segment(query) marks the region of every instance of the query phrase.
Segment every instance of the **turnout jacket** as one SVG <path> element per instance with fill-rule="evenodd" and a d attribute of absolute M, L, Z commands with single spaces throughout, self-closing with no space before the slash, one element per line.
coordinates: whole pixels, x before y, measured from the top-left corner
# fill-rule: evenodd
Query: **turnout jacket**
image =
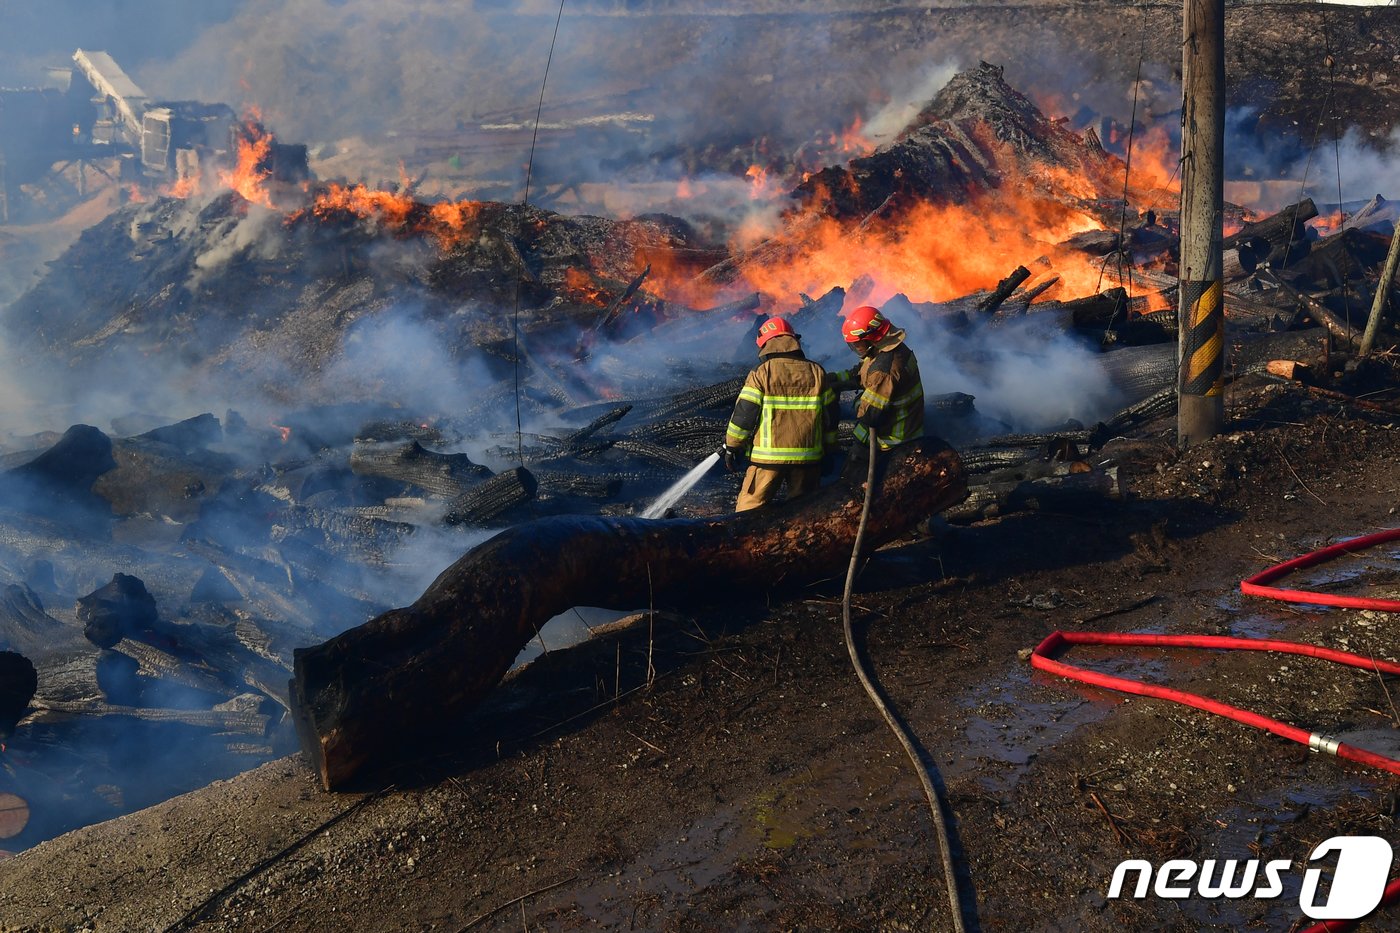
<path fill-rule="evenodd" d="M 858 370 L 846 370 L 832 374 L 836 388 L 859 388 L 863 390 L 856 403 L 856 418 L 855 439 L 862 445 L 867 444 L 870 430 L 875 429 L 879 449 L 883 451 L 923 436 L 924 408 L 924 395 L 916 357 L 904 342 L 904 330 L 894 330 L 876 344 L 876 352 L 863 360 Z"/>
<path fill-rule="evenodd" d="M 796 339 L 779 335 L 765 344 L 764 360 L 749 374 L 737 401 L 727 428 L 725 443 L 727 447 L 741 449 L 749 447 L 748 458 L 753 464 L 780 466 L 820 463 L 824 453 L 836 450 L 839 415 L 837 396 L 827 384 L 826 373 L 820 365 L 804 358 Z"/>

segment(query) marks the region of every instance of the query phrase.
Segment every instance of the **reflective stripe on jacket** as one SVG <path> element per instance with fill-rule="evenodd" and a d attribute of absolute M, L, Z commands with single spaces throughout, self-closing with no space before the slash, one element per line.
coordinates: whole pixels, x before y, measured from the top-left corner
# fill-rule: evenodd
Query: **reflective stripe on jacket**
<path fill-rule="evenodd" d="M 750 373 L 736 403 L 726 434 L 725 445 L 736 448 L 751 446 L 748 457 L 754 464 L 790 464 L 819 462 L 825 452 L 835 449 L 839 410 L 835 392 L 824 386 L 825 372 L 819 364 L 806 360 L 799 351 L 771 354 Z"/>
<path fill-rule="evenodd" d="M 924 395 L 916 357 L 903 342 L 904 331 L 895 331 L 876 345 L 877 352 L 864 360 L 859 369 L 859 385 L 863 390 L 856 403 L 856 418 L 855 439 L 862 444 L 868 443 L 869 429 L 874 427 L 879 448 L 885 450 L 923 436 L 924 408 Z M 835 374 L 837 385 L 850 379 L 852 374 L 848 371 Z"/>

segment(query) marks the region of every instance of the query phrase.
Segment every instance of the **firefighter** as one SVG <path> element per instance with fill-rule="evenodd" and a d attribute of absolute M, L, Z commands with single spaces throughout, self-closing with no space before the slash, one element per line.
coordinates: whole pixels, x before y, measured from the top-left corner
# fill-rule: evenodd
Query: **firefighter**
<path fill-rule="evenodd" d="M 883 452 L 923 436 L 924 396 L 917 360 L 905 342 L 905 331 L 896 328 L 874 306 L 860 306 L 843 321 L 842 332 L 848 347 L 863 360 L 858 369 L 839 371 L 830 376 L 830 383 L 836 391 L 858 388 L 864 390 L 857 400 L 855 438 L 848 464 L 865 464 L 868 451 L 869 431 L 874 430 L 879 451 Z"/>
<path fill-rule="evenodd" d="M 761 507 L 772 500 L 786 482 L 788 500 L 796 499 L 817 489 L 821 476 L 833 467 L 839 411 L 835 392 L 827 386 L 827 376 L 820 364 L 807 360 L 801 349 L 799 337 L 786 319 L 774 317 L 761 324 L 756 340 L 761 362 L 749 375 L 735 405 L 724 440 L 726 468 L 735 473 L 744 455 L 749 461 L 735 508 L 740 512 Z"/>

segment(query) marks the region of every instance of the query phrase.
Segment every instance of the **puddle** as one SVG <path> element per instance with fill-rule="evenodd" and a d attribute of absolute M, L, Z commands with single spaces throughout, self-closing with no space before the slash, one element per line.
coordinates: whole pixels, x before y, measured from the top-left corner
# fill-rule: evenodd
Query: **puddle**
<path fill-rule="evenodd" d="M 1017 785 L 1039 753 L 1081 727 L 1105 718 L 1122 700 L 1099 689 L 1033 670 L 1027 665 L 1014 670 L 1001 682 L 984 684 L 961 699 L 958 704 L 972 711 L 961 743 L 950 750 L 957 755 L 938 763 L 946 782 L 973 776 L 981 787 L 994 794 L 1006 793 Z M 1032 691 L 1041 696 L 1047 686 L 1065 687 L 1062 700 L 1032 701 L 1027 697 Z"/>

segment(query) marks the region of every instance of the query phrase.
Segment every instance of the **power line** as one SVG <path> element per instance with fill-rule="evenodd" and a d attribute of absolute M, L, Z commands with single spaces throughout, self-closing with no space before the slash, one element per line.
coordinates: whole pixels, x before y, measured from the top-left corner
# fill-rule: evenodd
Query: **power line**
<path fill-rule="evenodd" d="M 528 159 L 520 213 L 516 226 L 517 237 L 528 210 L 530 185 L 532 178 L 533 158 L 536 147 L 548 77 L 564 8 L 564 0 L 561 0 L 550 44 L 537 106 L 537 112 Z M 513 342 L 513 365 L 516 424 L 517 454 L 520 464 L 524 467 L 523 452 L 523 426 L 520 402 L 520 365 L 519 318 L 521 294 L 521 283 L 526 270 L 522 267 L 517 273 L 514 297 L 514 306 L 512 318 Z"/>

